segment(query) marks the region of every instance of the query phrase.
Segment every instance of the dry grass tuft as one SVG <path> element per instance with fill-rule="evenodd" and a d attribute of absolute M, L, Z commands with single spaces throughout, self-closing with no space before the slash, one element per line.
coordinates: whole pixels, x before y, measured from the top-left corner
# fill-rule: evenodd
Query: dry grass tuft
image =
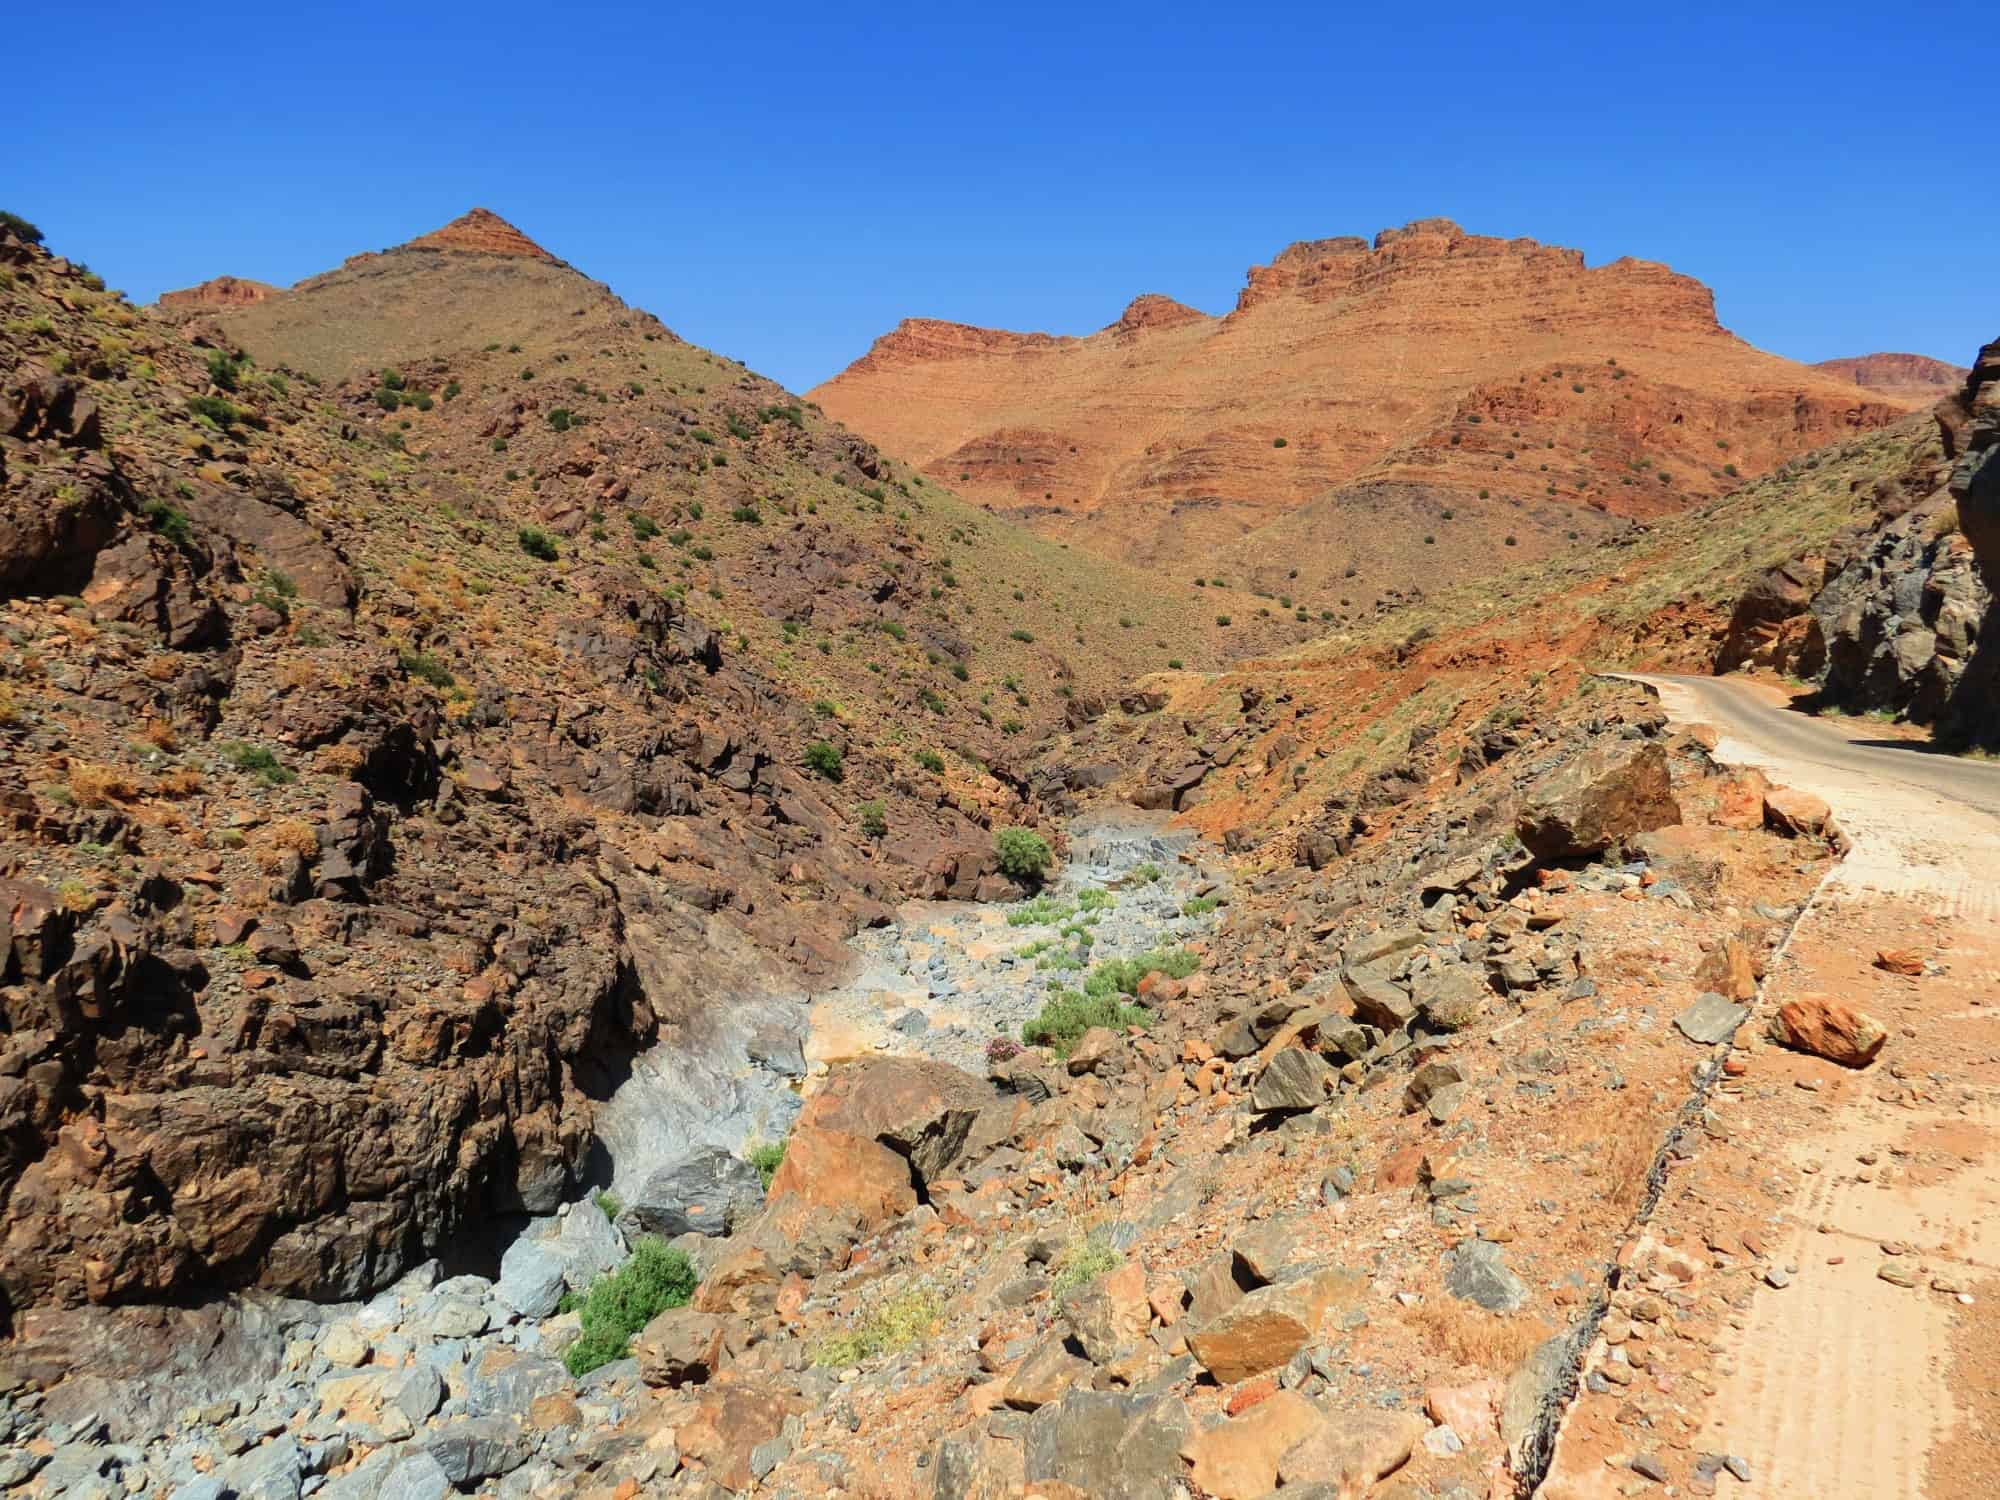
<path fill-rule="evenodd" d="M 1541 1343 L 1550 1336 L 1550 1330 L 1536 1319 L 1503 1317 L 1452 1296 L 1439 1287 L 1428 1292 L 1421 1303 L 1404 1311 L 1402 1317 L 1427 1343 L 1447 1354 L 1454 1362 L 1502 1374 L 1512 1371 Z"/>
<path fill-rule="evenodd" d="M 67 783 L 71 795 L 79 807 L 94 808 L 135 800 L 139 794 L 137 785 L 128 774 L 116 767 L 91 763 L 75 763 L 70 768 Z"/>

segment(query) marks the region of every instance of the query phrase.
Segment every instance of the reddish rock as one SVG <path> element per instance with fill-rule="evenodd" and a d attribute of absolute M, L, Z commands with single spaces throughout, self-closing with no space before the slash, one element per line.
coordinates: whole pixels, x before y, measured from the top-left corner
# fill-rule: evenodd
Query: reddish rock
<path fill-rule="evenodd" d="M 1763 807 L 1764 825 L 1787 836 L 1821 836 L 1829 829 L 1831 813 L 1827 803 L 1816 795 L 1786 787 L 1773 787 L 1765 793 Z"/>
<path fill-rule="evenodd" d="M 710 1386 L 691 1417 L 676 1429 L 676 1438 L 683 1461 L 690 1461 L 708 1478 L 734 1492 L 750 1490 L 754 1477 L 750 1462 L 752 1450 L 780 1434 L 786 1417 L 803 1411 L 805 1403 L 772 1387 L 749 1383 Z"/>
<path fill-rule="evenodd" d="M 1816 1055 L 1850 1068 L 1866 1067 L 1880 1053 L 1888 1037 L 1887 1029 L 1876 1018 L 1825 995 L 1808 993 L 1783 1003 L 1775 1014 L 1770 1029 L 1772 1039 L 1787 1047 Z"/>
<path fill-rule="evenodd" d="M 1364 1496 L 1371 1486 L 1407 1463 L 1415 1446 L 1427 1429 L 1424 1420 L 1413 1413 L 1364 1409 L 1322 1419 L 1320 1427 L 1284 1453 L 1278 1469 L 1282 1486 L 1330 1485 L 1344 1496 Z"/>
<path fill-rule="evenodd" d="M 1259 1500 L 1277 1486 L 1281 1458 L 1327 1420 L 1313 1403 L 1292 1390 L 1272 1393 L 1233 1419 L 1197 1431 L 1182 1447 L 1182 1456 L 1190 1461 L 1194 1485 L 1217 1500 Z"/>
<path fill-rule="evenodd" d="M 1232 1384 L 1283 1364 L 1317 1334 L 1321 1320 L 1332 1306 L 1353 1304 L 1365 1290 L 1366 1276 L 1340 1267 L 1325 1267 L 1248 1293 L 1202 1327 L 1188 1334 L 1189 1350 L 1219 1383 Z"/>

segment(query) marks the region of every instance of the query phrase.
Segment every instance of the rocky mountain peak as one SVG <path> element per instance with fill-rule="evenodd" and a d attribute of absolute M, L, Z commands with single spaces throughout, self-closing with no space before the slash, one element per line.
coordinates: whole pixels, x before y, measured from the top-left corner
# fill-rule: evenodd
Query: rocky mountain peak
<path fill-rule="evenodd" d="M 476 207 L 438 229 L 409 241 L 399 248 L 407 250 L 426 250 L 524 257 L 552 262 L 556 259 L 505 219 L 483 207 Z"/>
<path fill-rule="evenodd" d="M 1112 332 L 1133 333 L 1142 329 L 1174 327 L 1203 320 L 1206 315 L 1164 294 L 1146 293 L 1134 298 L 1109 328 Z"/>
<path fill-rule="evenodd" d="M 161 307 L 191 309 L 219 307 L 237 307 L 253 305 L 277 294 L 281 289 L 271 284 L 254 280 L 225 275 L 213 278 L 194 287 L 161 293 L 158 300 Z"/>

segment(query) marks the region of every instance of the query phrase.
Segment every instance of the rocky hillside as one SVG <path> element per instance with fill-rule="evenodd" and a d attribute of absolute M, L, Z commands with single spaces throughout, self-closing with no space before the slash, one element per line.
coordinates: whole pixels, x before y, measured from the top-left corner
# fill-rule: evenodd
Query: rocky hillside
<path fill-rule="evenodd" d="M 210 298 L 163 321 L 41 248 L 0 237 L 0 799 L 8 824 L 0 897 L 9 932 L 0 982 L 0 1315 L 57 1303 L 167 1300 L 244 1285 L 321 1298 L 367 1292 L 422 1257 L 490 1233 L 506 1214 L 548 1210 L 606 1172 L 594 1121 L 636 1053 L 665 1039 L 698 1077 L 743 998 L 819 987 L 850 962 L 840 939 L 908 894 L 1004 895 L 993 831 L 1040 820 L 1017 751 L 1143 661 L 1206 660 L 1259 627 L 1249 607 L 1233 633 L 1190 605 L 1157 601 L 1142 575 L 1077 561 L 944 494 L 751 373 L 689 345 L 552 260 L 499 245 L 489 224 L 479 239 L 386 253 L 257 303 Z M 376 356 L 352 380 L 326 377 L 308 359 L 395 334 L 401 369 Z M 491 308 L 469 352 L 447 326 L 408 316 L 414 303 Z M 517 297 L 510 267 L 542 278 Z"/>
<path fill-rule="evenodd" d="M 1891 399 L 1913 404 L 1928 404 L 1952 395 L 1959 388 L 1970 371 L 1927 356 L 1905 353 L 1879 353 L 1817 362 L 1813 368 Z"/>
<path fill-rule="evenodd" d="M 1179 574 L 1199 569 L 1275 591 L 1349 598 L 1339 611 L 1362 609 L 1392 588 L 1429 587 L 1555 553 L 1715 497 L 1797 453 L 1892 420 L 1910 403 L 1757 351 L 1718 326 L 1709 289 L 1658 264 L 1626 259 L 1590 268 L 1576 250 L 1468 234 L 1441 218 L 1361 238 L 1300 242 L 1256 269 L 1231 313 L 1212 318 L 1157 296 L 1140 298 L 1106 329 L 1083 338 L 1012 333 L 908 319 L 814 395 L 831 414 L 939 478 L 1044 532 L 1114 556 L 1139 555 Z"/>

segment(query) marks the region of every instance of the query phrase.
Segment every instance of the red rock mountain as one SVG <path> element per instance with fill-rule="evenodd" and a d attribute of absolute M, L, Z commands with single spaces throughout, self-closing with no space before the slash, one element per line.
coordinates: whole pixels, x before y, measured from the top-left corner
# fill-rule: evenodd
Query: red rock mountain
<path fill-rule="evenodd" d="M 1928 356 L 1906 353 L 1877 353 L 1818 362 L 1813 368 L 1888 398 L 1922 405 L 1939 400 L 1959 390 L 1969 373 L 1967 369 Z"/>
<path fill-rule="evenodd" d="M 1484 569 L 1683 508 L 1831 438 L 1893 420 L 1909 402 L 1756 350 L 1718 325 L 1710 289 L 1659 264 L 1627 258 L 1590 268 L 1577 250 L 1471 234 L 1441 218 L 1378 234 L 1297 243 L 1250 273 L 1234 310 L 1216 318 L 1155 295 L 1139 298 L 1110 326 L 1083 338 L 1007 332 L 927 319 L 907 319 L 814 395 L 828 413 L 998 511 L 1103 552 L 1165 563 L 1203 558 L 1269 582 L 1352 579 L 1363 593 Z"/>
<path fill-rule="evenodd" d="M 159 306 L 170 309 L 198 309 L 246 306 L 260 302 L 278 293 L 282 289 L 268 283 L 226 275 L 213 278 L 194 287 L 162 293 L 159 299 Z"/>

